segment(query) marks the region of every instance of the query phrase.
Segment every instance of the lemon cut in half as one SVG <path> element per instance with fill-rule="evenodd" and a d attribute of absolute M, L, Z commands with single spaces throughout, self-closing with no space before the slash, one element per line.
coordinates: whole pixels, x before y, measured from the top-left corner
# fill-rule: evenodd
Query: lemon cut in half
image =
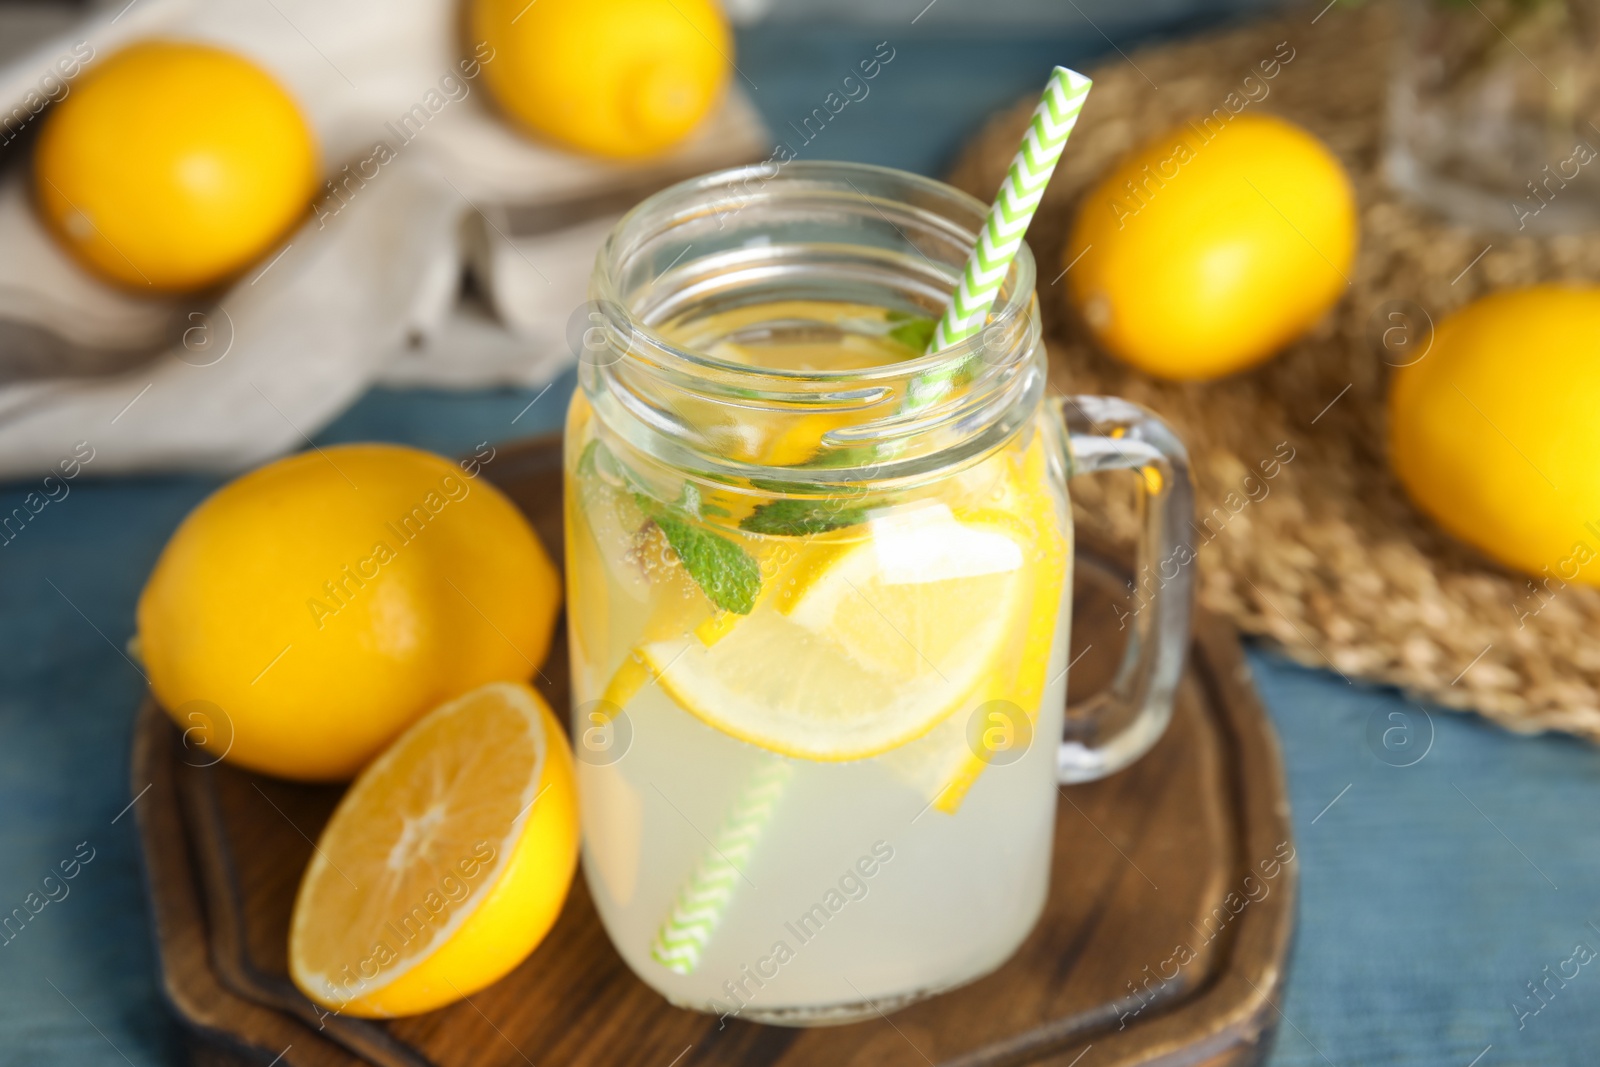
<path fill-rule="evenodd" d="M 727 734 L 777 753 L 819 761 L 865 760 L 923 735 L 969 701 L 971 694 L 1000 667 L 1015 613 L 1026 605 L 1032 576 L 1028 555 L 1029 533 L 1015 518 L 998 511 L 957 512 L 938 504 L 870 521 L 867 537 L 822 552 L 799 555 L 769 607 L 760 607 L 709 647 L 693 636 L 647 643 L 638 650 L 650 672 L 678 705 Z"/>
<path fill-rule="evenodd" d="M 561 728 L 545 703 L 527 685 L 493 682 L 438 708 L 412 726 L 362 773 L 346 794 L 322 834 L 300 886 L 290 927 L 290 972 L 297 986 L 316 1003 L 354 1017 L 386 1017 L 428 1011 L 488 986 L 520 963 L 545 935 L 562 907 L 575 867 L 579 834 L 571 755 Z"/>

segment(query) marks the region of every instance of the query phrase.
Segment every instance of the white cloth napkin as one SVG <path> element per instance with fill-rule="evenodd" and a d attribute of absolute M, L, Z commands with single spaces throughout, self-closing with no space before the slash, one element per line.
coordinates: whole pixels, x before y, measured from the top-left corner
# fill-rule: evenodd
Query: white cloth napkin
<path fill-rule="evenodd" d="M 541 384 L 570 361 L 565 324 L 583 300 L 595 250 L 616 216 L 619 191 L 639 197 L 673 179 L 764 155 L 765 131 L 738 89 L 684 146 L 648 165 L 612 165 L 525 140 L 494 112 L 473 61 L 493 63 L 492 49 L 461 40 L 456 0 L 120 0 L 0 71 L 0 141 L 25 134 L 49 115 L 39 104 L 71 94 L 74 79 L 132 40 L 154 36 L 210 41 L 245 54 L 273 73 L 299 101 L 319 140 L 327 184 L 306 223 L 222 293 L 201 299 L 151 298 L 114 289 L 83 272 L 41 227 L 29 203 L 27 159 L 9 158 L 0 180 L 0 479 L 43 474 L 82 440 L 96 447 L 96 473 L 162 468 L 234 469 L 305 444 L 314 433 L 375 381 L 467 387 L 492 383 Z M 458 301 L 463 267 L 469 256 L 491 314 Z M 526 205 L 552 205 L 546 224 L 527 233 L 508 222 Z M 89 48 L 93 56 L 74 77 L 63 76 Z"/>

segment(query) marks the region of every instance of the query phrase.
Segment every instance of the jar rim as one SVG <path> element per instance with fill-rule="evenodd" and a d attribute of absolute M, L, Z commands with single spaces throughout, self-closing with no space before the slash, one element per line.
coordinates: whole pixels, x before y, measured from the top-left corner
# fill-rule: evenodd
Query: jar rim
<path fill-rule="evenodd" d="M 975 246 L 989 208 L 967 192 L 939 180 L 890 167 L 845 161 L 795 161 L 779 164 L 770 160 L 707 173 L 676 183 L 640 201 L 613 226 L 597 254 L 591 285 L 591 307 L 596 307 L 620 335 L 647 340 L 649 350 L 691 367 L 720 375 L 748 376 L 752 381 L 829 384 L 936 374 L 946 367 L 961 365 L 990 351 L 992 335 L 1017 336 L 1012 332 L 1030 316 L 1036 281 L 1036 263 L 1026 240 L 1019 248 L 985 328 L 955 344 L 902 361 L 867 368 L 803 370 L 761 367 L 735 362 L 676 345 L 633 313 L 615 281 L 629 237 L 642 238 L 649 234 L 635 234 L 642 221 L 665 213 L 667 224 L 715 212 L 718 201 L 707 196 L 758 180 L 763 189 L 780 182 L 818 182 L 826 178 L 841 179 L 871 204 L 872 199 L 851 180 L 851 174 L 873 183 L 897 183 L 969 213 L 972 223 L 966 235 Z M 956 266 L 948 274 L 952 296 L 962 269 Z M 724 201 L 750 203 L 750 193 L 735 193 Z M 961 226 L 963 221 L 943 212 L 945 222 Z M 631 343 L 623 358 L 633 355 Z"/>
<path fill-rule="evenodd" d="M 865 367 L 805 369 L 740 362 L 668 341 L 666 324 L 723 300 L 785 291 L 785 279 L 843 294 L 844 301 L 876 291 L 892 301 L 900 297 L 929 317 L 942 315 L 987 220 L 985 204 L 944 182 L 870 164 L 798 161 L 780 167 L 770 162 L 721 170 L 676 184 L 642 201 L 613 227 L 597 256 L 586 315 L 601 328 L 580 357 L 579 380 L 601 423 L 643 456 L 732 485 L 775 481 L 828 494 L 837 485 L 922 479 L 973 461 L 1013 435 L 1042 398 L 1044 357 L 1032 254 L 1024 245 L 1008 271 L 989 321 L 973 335 L 938 351 Z M 770 463 L 739 451 L 741 440 L 787 420 L 803 439 L 819 424 L 794 421 L 809 414 L 838 418 L 815 442 L 817 453 L 805 464 Z"/>

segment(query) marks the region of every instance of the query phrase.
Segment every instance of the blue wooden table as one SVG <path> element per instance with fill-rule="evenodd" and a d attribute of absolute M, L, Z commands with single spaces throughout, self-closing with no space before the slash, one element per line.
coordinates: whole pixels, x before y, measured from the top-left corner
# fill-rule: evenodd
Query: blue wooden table
<path fill-rule="evenodd" d="M 1515 737 L 1470 717 L 1436 711 L 1426 716 L 1388 691 L 1362 688 L 1254 650 L 1249 662 L 1284 743 L 1303 876 L 1298 938 L 1273 1067 L 1328 1065 L 1594 1065 L 1600 1059 L 1600 751 L 1568 739 Z M 195 476 L 94 480 L 84 477 L 0 551 L 0 914 L 32 902 L 39 912 L 0 948 L 0 1065 L 172 1065 L 181 1048 L 158 993 L 129 805 L 128 746 L 144 680 L 123 653 L 139 588 L 170 530 L 219 481 Z M 875 33 L 771 25 L 742 36 L 739 64 L 760 88 L 754 95 L 774 129 L 808 112 L 877 41 L 892 36 L 897 55 L 865 100 L 844 110 L 812 145 L 818 157 L 851 158 L 937 173 L 989 110 L 1039 86 L 1052 62 L 1081 62 L 1109 51 L 1108 42 L 1086 25 L 1062 37 L 935 32 Z M 373 391 L 318 437 L 318 442 L 394 439 L 445 452 L 557 427 L 573 383 L 569 375 L 528 408 L 533 392 Z M 1409 767 L 1370 738 L 1391 726 L 1409 730 L 1422 757 Z M 0 487 L 0 515 L 19 504 L 27 486 Z"/>

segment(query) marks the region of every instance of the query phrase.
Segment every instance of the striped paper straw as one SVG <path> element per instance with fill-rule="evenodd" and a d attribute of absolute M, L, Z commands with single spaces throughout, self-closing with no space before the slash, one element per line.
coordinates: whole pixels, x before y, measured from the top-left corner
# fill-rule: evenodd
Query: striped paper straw
<path fill-rule="evenodd" d="M 1058 65 L 1054 70 L 992 206 L 951 301 L 932 336 L 929 353 L 949 347 L 981 331 L 996 300 L 1091 87 L 1090 78 Z M 912 381 L 905 407 L 918 408 L 939 399 L 948 389 L 958 369 L 949 366 Z"/>
<path fill-rule="evenodd" d="M 759 767 L 732 808 L 712 846 L 701 859 L 690 881 L 681 889 L 675 905 L 658 932 L 651 949 L 653 959 L 680 975 L 692 974 L 737 890 L 745 869 L 795 770 L 786 758 L 770 758 Z"/>

